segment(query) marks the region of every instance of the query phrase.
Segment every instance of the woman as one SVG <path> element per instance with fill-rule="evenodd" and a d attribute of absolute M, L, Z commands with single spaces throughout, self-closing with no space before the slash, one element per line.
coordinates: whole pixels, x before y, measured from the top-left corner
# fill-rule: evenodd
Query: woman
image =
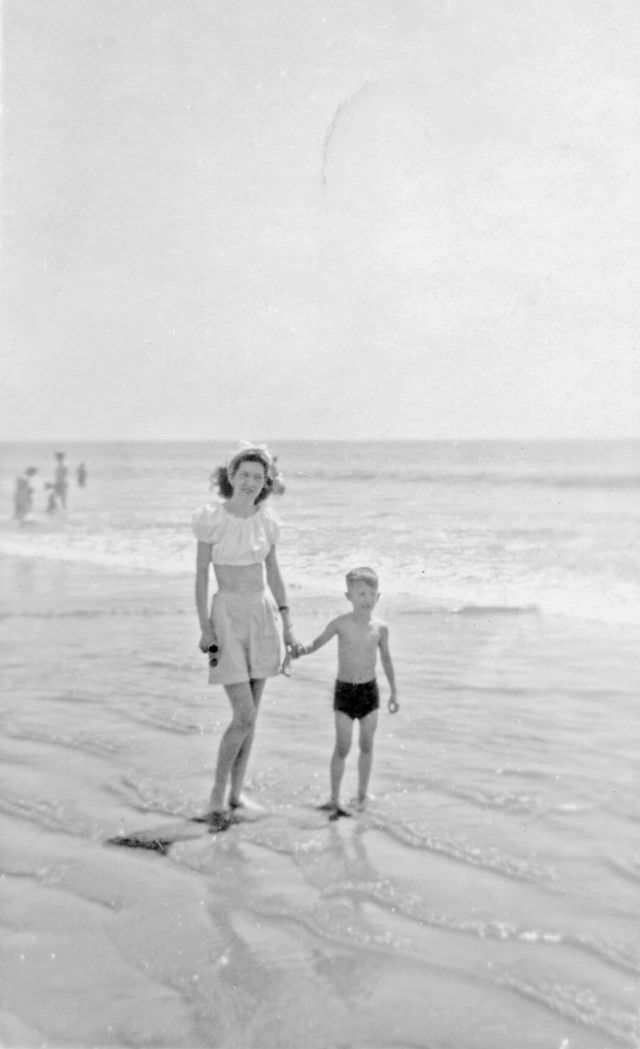
<path fill-rule="evenodd" d="M 228 807 L 232 810 L 246 805 L 241 792 L 254 735 L 256 717 L 266 678 L 278 674 L 281 663 L 280 641 L 277 624 L 277 612 L 281 615 L 284 641 L 288 651 L 297 652 L 300 647 L 292 634 L 285 588 L 277 561 L 276 547 L 279 531 L 279 520 L 266 505 L 267 498 L 281 482 L 272 457 L 265 446 L 242 442 L 217 473 L 218 490 L 225 501 L 200 507 L 193 516 L 193 530 L 197 539 L 196 604 L 201 630 L 200 649 L 210 652 L 209 683 L 224 685 L 232 710 L 232 719 L 221 740 L 208 813 L 209 822 L 216 828 L 226 827 L 230 819 L 225 806 L 226 790 L 229 785 Z M 208 609 L 209 564 L 213 567 L 218 588 Z"/>

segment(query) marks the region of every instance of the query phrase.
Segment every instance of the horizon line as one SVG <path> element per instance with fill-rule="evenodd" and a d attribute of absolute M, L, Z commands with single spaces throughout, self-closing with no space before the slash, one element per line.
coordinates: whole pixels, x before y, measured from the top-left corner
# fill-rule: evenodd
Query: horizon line
<path fill-rule="evenodd" d="M 545 435 L 521 436 L 411 437 L 300 437 L 270 436 L 262 439 L 274 444 L 290 443 L 311 444 L 338 444 L 395 443 L 399 444 L 420 443 L 478 443 L 482 442 L 499 443 L 579 443 L 640 441 L 640 433 L 634 434 L 577 436 L 566 435 L 550 436 Z M 0 437 L 0 444 L 49 444 L 53 445 L 74 444 L 236 444 L 238 437 L 63 437 Z"/>

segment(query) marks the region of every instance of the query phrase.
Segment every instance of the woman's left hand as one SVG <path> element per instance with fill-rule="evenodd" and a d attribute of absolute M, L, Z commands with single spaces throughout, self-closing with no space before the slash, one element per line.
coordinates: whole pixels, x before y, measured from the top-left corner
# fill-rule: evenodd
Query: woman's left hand
<path fill-rule="evenodd" d="M 286 649 L 295 658 L 300 654 L 300 650 L 304 647 L 301 643 L 299 643 L 290 629 L 285 629 L 283 632 L 283 637 Z"/>

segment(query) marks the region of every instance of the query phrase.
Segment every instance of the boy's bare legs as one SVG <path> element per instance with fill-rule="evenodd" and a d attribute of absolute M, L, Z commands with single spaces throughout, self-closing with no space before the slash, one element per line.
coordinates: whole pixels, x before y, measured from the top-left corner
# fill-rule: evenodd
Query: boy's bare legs
<path fill-rule="evenodd" d="M 255 714 L 253 725 L 242 744 L 232 764 L 230 776 L 230 788 L 229 803 L 232 808 L 236 808 L 246 806 L 246 802 L 242 796 L 242 788 L 255 733 L 255 722 L 265 685 L 265 679 L 252 679 L 249 684 L 251 689 Z"/>
<path fill-rule="evenodd" d="M 349 716 L 340 711 L 334 711 L 336 736 L 335 745 L 330 764 L 331 805 L 339 809 L 339 799 L 340 789 L 345 767 L 345 762 L 351 746 L 353 722 Z"/>
<path fill-rule="evenodd" d="M 359 741 L 358 782 L 357 808 L 362 809 L 366 806 L 368 784 L 372 768 L 374 739 L 378 720 L 378 710 L 376 709 L 360 720 Z"/>
<path fill-rule="evenodd" d="M 252 737 L 255 723 L 256 707 L 252 690 L 249 683 L 238 683 L 224 686 L 232 708 L 232 720 L 220 740 L 214 783 L 209 800 L 209 812 L 220 814 L 224 811 L 226 786 L 239 753 L 248 736 Z"/>

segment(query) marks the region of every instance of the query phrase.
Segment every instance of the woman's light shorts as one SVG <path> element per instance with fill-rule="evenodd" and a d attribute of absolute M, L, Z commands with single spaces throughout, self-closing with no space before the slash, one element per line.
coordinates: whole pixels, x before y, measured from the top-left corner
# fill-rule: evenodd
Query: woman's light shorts
<path fill-rule="evenodd" d="M 227 685 L 278 675 L 281 663 L 281 648 L 276 607 L 269 593 L 263 590 L 255 592 L 243 593 L 231 591 L 220 591 L 213 595 L 211 613 L 211 620 L 218 647 L 218 664 L 209 670 L 209 683 Z"/>

